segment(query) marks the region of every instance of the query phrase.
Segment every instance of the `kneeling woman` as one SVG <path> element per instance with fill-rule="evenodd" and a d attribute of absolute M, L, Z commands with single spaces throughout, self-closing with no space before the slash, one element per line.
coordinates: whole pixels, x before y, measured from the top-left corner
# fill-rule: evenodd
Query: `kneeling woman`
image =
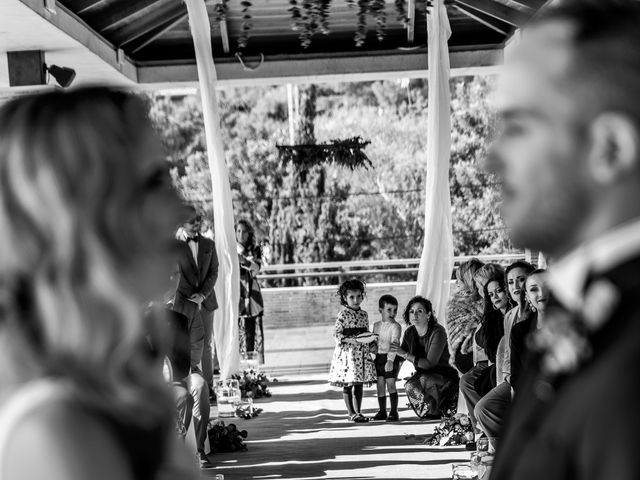
<path fill-rule="evenodd" d="M 458 390 L 458 375 L 456 371 L 449 363 L 449 354 L 445 329 L 437 321 L 433 312 L 431 302 L 424 297 L 416 296 L 409 301 L 404 313 L 404 320 L 406 324 L 412 324 L 405 331 L 401 345 L 391 343 L 391 351 L 395 351 L 397 355 L 411 362 L 416 367 L 416 372 L 405 384 L 406 395 L 416 415 L 421 418 L 439 418 L 453 401 Z"/>

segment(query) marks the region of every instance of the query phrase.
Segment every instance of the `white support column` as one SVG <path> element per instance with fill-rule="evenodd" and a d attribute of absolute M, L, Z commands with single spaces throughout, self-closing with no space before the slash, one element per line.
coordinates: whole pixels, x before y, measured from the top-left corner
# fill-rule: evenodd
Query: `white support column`
<path fill-rule="evenodd" d="M 211 174 L 216 248 L 220 263 L 218 279 L 215 288 L 219 306 L 214 318 L 214 340 L 220 366 L 220 377 L 225 380 L 237 371 L 239 367 L 238 324 L 239 292 L 239 268 L 237 248 L 235 236 L 235 226 L 229 177 L 225 159 L 220 126 L 220 118 L 215 88 L 217 79 L 212 52 L 210 23 L 204 0 L 185 0 L 189 16 L 189 22 L 194 43 L 197 64 L 199 88 L 202 104 L 208 157 Z"/>
<path fill-rule="evenodd" d="M 428 87 L 427 156 L 426 175 L 425 222 L 424 245 L 417 280 L 416 293 L 424 296 L 431 300 L 436 315 L 443 324 L 446 306 L 449 296 L 449 287 L 453 264 L 453 248 L 449 183 L 449 172 L 451 137 L 450 94 L 449 83 L 450 71 L 449 54 L 447 44 L 451 31 L 443 0 L 436 0 L 427 17 L 428 39 Z"/>

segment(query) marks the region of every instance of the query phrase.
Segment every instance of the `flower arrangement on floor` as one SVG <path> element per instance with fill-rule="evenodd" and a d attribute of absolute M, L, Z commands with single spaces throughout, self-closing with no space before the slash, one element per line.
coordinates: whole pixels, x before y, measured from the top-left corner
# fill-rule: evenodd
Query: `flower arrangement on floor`
<path fill-rule="evenodd" d="M 244 439 L 248 436 L 248 432 L 245 430 L 239 431 L 235 424 L 225 425 L 224 421 L 218 420 L 213 420 L 209 422 L 208 433 L 208 437 L 212 453 L 242 451 L 246 451 L 247 447 L 244 443 Z"/>
<path fill-rule="evenodd" d="M 247 404 L 241 404 L 236 407 L 235 413 L 237 417 L 245 419 L 251 419 L 257 417 L 264 410 L 261 408 L 254 407 L 253 403 L 249 403 Z"/>
<path fill-rule="evenodd" d="M 268 388 L 268 384 L 270 381 L 266 374 L 251 369 L 249 370 L 245 370 L 240 374 L 236 374 L 232 376 L 232 379 L 238 380 L 242 398 L 251 398 L 253 399 L 265 397 L 270 397 L 271 393 Z"/>
<path fill-rule="evenodd" d="M 437 446 L 449 446 L 464 445 L 474 440 L 474 434 L 472 425 L 468 416 L 464 414 L 456 414 L 449 416 L 445 416 L 440 424 L 436 428 L 432 437 L 427 442 L 428 445 Z"/>

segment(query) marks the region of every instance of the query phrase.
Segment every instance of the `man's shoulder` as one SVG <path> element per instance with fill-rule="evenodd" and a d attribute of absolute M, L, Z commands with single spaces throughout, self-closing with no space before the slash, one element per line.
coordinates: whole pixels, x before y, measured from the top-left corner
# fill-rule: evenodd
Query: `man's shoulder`
<path fill-rule="evenodd" d="M 211 239 L 203 235 L 200 235 L 199 238 L 199 243 L 208 247 L 213 247 L 215 246 L 215 242 Z"/>

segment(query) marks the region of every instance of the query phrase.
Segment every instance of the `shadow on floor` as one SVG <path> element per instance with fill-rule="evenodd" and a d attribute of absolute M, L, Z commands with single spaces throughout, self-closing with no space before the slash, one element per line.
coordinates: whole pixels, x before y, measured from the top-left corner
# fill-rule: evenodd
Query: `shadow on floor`
<path fill-rule="evenodd" d="M 272 384 L 273 397 L 255 401 L 264 411 L 260 416 L 251 420 L 232 419 L 238 428 L 248 430 L 248 452 L 220 453 L 211 455 L 211 459 L 218 468 L 202 474 L 206 477 L 214 477 L 218 473 L 225 474 L 225 480 L 246 479 L 389 478 L 402 479 L 443 477 L 450 463 L 461 461 L 464 448 L 435 448 L 422 444 L 423 440 L 432 432 L 436 421 L 425 422 L 404 412 L 405 418 L 400 423 L 371 422 L 367 424 L 356 424 L 347 420 L 341 392 L 328 387 L 325 381 L 280 382 Z M 363 405 L 365 414 L 373 415 L 377 409 L 374 388 L 368 390 Z"/>

